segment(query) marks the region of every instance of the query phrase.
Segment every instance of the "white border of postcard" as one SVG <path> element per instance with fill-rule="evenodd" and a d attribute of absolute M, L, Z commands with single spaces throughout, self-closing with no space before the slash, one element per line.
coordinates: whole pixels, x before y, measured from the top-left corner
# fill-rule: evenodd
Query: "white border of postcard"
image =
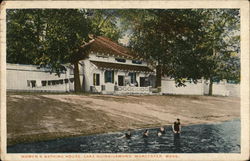
<path fill-rule="evenodd" d="M 115 160 L 113 161 L 122 160 L 188 160 L 249 160 L 249 3 L 247 0 L 243 1 L 192 1 L 187 1 L 6 1 L 1 3 L 1 38 L 1 58 L 0 56 L 1 78 L 0 82 L 1 84 L 1 159 L 9 161 L 10 160 L 51 160 L 86 160 L 90 161 L 103 160 Z M 167 8 L 212 8 L 239 8 L 241 16 L 241 153 L 237 154 L 227 153 L 204 153 L 200 154 L 198 153 L 184 154 L 186 153 L 170 154 L 116 154 L 113 153 L 109 154 L 83 154 L 79 153 L 43 154 L 30 153 L 25 155 L 20 153 L 16 154 L 12 154 L 6 153 L 6 79 L 6 10 L 11 8 L 65 8 L 109 8 Z"/>

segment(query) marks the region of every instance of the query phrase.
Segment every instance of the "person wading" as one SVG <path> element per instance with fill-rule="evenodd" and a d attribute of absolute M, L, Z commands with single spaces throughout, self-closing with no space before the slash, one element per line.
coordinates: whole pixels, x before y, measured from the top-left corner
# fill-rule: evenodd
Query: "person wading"
<path fill-rule="evenodd" d="M 180 119 L 177 118 L 177 122 L 176 120 L 172 126 L 172 129 L 175 134 L 180 134 L 181 130 L 181 126 Z"/>

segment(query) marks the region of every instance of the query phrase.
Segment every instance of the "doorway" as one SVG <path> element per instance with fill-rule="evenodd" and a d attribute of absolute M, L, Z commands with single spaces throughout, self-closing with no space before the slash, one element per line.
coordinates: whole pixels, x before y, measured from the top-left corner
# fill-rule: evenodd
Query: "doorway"
<path fill-rule="evenodd" d="M 119 75 L 118 78 L 118 86 L 124 86 L 124 76 Z"/>

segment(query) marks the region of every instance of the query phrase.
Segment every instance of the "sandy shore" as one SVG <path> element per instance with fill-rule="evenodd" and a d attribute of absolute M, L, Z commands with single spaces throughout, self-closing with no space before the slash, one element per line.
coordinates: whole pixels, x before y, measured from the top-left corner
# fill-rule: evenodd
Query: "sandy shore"
<path fill-rule="evenodd" d="M 157 127 L 163 125 L 171 125 L 176 118 L 180 118 L 183 126 L 192 124 L 211 123 L 234 119 L 240 117 L 240 98 L 226 97 L 194 96 L 129 96 L 83 95 L 59 94 L 7 94 L 7 141 L 8 145 L 24 142 L 28 142 L 74 136 L 78 136 L 109 132 L 148 127 Z"/>

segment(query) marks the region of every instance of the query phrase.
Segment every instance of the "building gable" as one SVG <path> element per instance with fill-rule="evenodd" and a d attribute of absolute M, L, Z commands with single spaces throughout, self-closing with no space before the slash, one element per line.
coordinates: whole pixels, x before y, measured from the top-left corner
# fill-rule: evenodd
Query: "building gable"
<path fill-rule="evenodd" d="M 109 56 L 112 56 L 120 58 L 134 59 L 138 59 L 139 57 L 134 53 L 127 48 L 122 46 L 117 43 L 113 41 L 108 38 L 102 36 L 98 36 L 89 42 L 81 46 L 79 54 L 77 56 L 77 60 L 82 60 L 86 58 L 89 53 L 97 53 Z"/>

